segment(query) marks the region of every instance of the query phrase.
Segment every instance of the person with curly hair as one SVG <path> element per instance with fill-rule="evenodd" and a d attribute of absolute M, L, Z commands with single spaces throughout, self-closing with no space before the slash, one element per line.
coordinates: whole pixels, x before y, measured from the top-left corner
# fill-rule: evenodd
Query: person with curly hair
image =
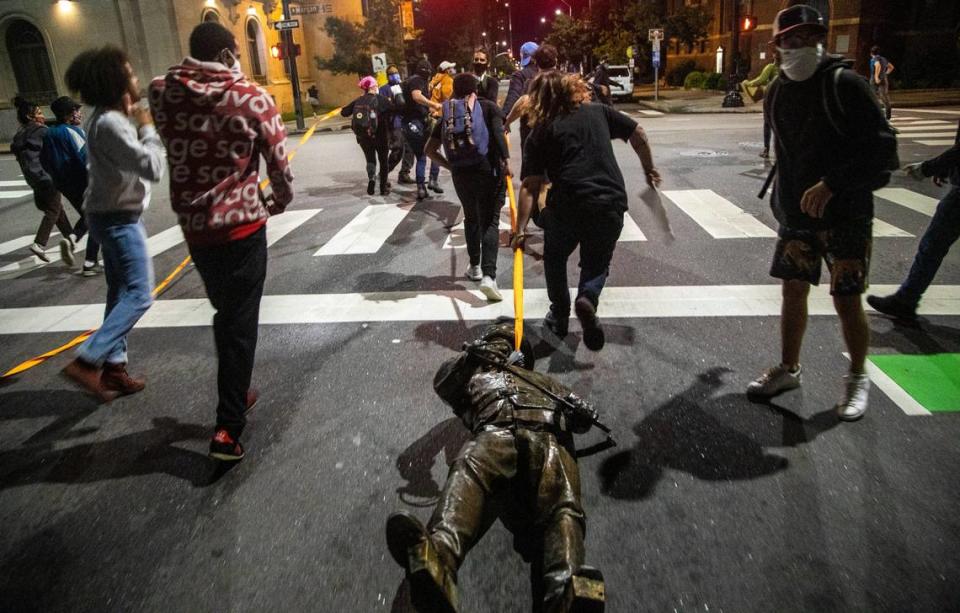
<path fill-rule="evenodd" d="M 593 351 L 601 350 L 606 340 L 597 315 L 600 295 L 606 281 L 617 240 L 621 232 L 628 199 L 623 177 L 612 148 L 611 139 L 619 138 L 629 142 L 639 157 L 648 185 L 655 189 L 661 182 L 645 132 L 634 120 L 606 105 L 590 102 L 590 87 L 580 76 L 551 70 L 539 73 L 532 81 L 526 115 L 532 130 L 524 149 L 524 176 L 519 199 L 518 232 L 511 240 L 513 248 L 523 247 L 526 226 L 548 175 L 552 183 L 540 221 L 544 229 L 544 269 L 551 306 L 543 325 L 561 339 L 566 336 L 571 305 L 567 281 L 567 260 L 576 247 L 580 247 L 580 278 L 574 308 L 582 327 L 584 344 Z"/>

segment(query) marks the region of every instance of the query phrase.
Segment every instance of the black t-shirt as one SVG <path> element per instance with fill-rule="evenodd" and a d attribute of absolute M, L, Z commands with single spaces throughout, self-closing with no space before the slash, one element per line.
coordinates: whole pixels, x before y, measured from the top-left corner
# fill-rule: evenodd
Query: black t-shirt
<path fill-rule="evenodd" d="M 595 204 L 612 206 L 620 210 L 627 210 L 627 195 L 623 178 L 614 154 L 611 140 L 616 137 L 627 141 L 639 125 L 634 120 L 606 105 L 586 103 L 573 112 L 558 118 L 547 126 L 537 125 L 527 140 L 523 151 L 525 176 L 547 175 L 552 183 L 548 204 Z"/>
<path fill-rule="evenodd" d="M 423 120 L 428 116 L 429 110 L 426 106 L 421 105 L 414 101 L 412 94 L 413 91 L 420 91 L 424 97 L 429 98 L 429 93 L 428 84 L 425 78 L 415 74 L 402 83 L 402 90 L 404 95 L 405 103 L 403 111 L 403 117 L 408 120 L 418 119 Z"/>
<path fill-rule="evenodd" d="M 357 104 L 362 102 L 370 107 L 370 109 L 376 112 L 378 118 L 377 123 L 377 137 L 385 136 L 389 126 L 389 113 L 392 108 L 392 104 L 389 99 L 379 94 L 375 94 L 367 93 L 357 98 L 342 108 L 341 115 L 345 117 L 351 117 Z"/>

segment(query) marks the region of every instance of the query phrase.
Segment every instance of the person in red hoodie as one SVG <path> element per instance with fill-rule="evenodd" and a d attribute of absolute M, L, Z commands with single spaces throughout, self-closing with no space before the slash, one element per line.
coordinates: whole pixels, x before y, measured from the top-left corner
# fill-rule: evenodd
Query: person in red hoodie
<path fill-rule="evenodd" d="M 168 153 L 171 203 L 183 231 L 191 255 L 216 312 L 213 322 L 215 343 L 219 360 L 217 380 L 219 397 L 216 429 L 210 445 L 210 457 L 225 461 L 238 461 L 245 455 L 239 439 L 245 425 L 245 415 L 257 400 L 258 393 L 250 387 L 258 334 L 259 308 L 266 274 L 267 252 L 265 227 L 269 216 L 282 213 L 293 197 L 292 178 L 285 149 L 286 133 L 282 118 L 268 93 L 246 78 L 240 70 L 235 36 L 220 24 L 209 22 L 197 26 L 190 35 L 190 56 L 151 83 L 149 98 L 155 122 Z M 259 157 L 265 160 L 273 195 L 265 199 L 259 188 Z"/>

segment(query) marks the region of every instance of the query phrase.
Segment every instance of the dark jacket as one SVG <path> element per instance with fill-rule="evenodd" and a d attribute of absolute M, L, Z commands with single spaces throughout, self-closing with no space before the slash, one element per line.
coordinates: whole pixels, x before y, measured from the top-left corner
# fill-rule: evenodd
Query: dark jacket
<path fill-rule="evenodd" d="M 514 73 L 510 79 L 509 89 L 502 108 L 504 116 L 508 116 L 518 99 L 528 92 L 529 85 L 533 78 L 539 72 L 539 68 L 532 62 L 523 69 Z"/>
<path fill-rule="evenodd" d="M 43 139 L 43 146 L 40 159 L 43 168 L 53 181 L 56 188 L 73 203 L 82 204 L 84 193 L 88 184 L 86 134 L 81 127 L 61 123 L 48 129 Z"/>
<path fill-rule="evenodd" d="M 955 141 L 955 145 L 937 157 L 924 162 L 921 166 L 921 170 L 924 176 L 931 177 L 948 178 L 951 185 L 960 187 L 960 121 L 958 121 L 958 129 Z"/>
<path fill-rule="evenodd" d="M 52 182 L 51 178 L 43 168 L 40 159 L 44 137 L 48 129 L 46 125 L 31 122 L 20 127 L 11 144 L 11 151 L 16 158 L 24 178 L 28 185 L 33 188 L 43 184 Z"/>
<path fill-rule="evenodd" d="M 851 69 L 849 63 L 839 57 L 827 56 L 810 79 L 800 82 L 792 81 L 782 73 L 765 97 L 764 110 L 776 135 L 777 179 L 771 199 L 773 213 L 781 225 L 793 229 L 821 230 L 849 223 L 868 223 L 873 217 L 873 190 L 885 183 L 892 166 L 896 164 L 896 138 L 884 116 L 866 80 Z M 800 204 L 804 192 L 822 179 L 835 195 L 827 204 L 823 218 L 817 220 L 801 211 Z"/>
<path fill-rule="evenodd" d="M 377 122 L 376 139 L 387 139 L 387 133 L 390 128 L 390 112 L 393 108 L 391 101 L 387 98 L 379 94 L 374 94 L 366 93 L 353 100 L 342 108 L 341 115 L 345 117 L 352 117 L 355 105 L 362 100 L 366 100 L 372 110 L 377 113 Z M 361 138 L 358 134 L 358 139 Z"/>
<path fill-rule="evenodd" d="M 499 80 L 487 72 L 485 72 L 478 80 L 478 89 L 477 93 L 478 97 L 497 103 L 498 98 L 499 88 Z"/>
<path fill-rule="evenodd" d="M 500 161 L 509 157 L 509 151 L 505 136 L 502 111 L 496 103 L 478 96 L 477 101 L 480 105 L 484 117 L 484 121 L 490 138 L 487 157 L 491 165 L 495 169 L 499 168 Z M 432 137 L 443 140 L 442 131 L 444 122 L 440 121 L 435 125 Z"/>

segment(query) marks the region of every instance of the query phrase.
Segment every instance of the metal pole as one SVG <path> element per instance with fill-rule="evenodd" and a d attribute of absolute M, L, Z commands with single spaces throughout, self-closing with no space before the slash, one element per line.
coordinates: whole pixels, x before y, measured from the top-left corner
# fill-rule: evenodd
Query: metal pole
<path fill-rule="evenodd" d="M 511 58 L 513 56 L 514 42 L 512 35 L 512 13 L 509 1 L 506 5 L 508 16 L 508 35 L 510 47 L 509 49 L 511 53 L 510 54 Z"/>
<path fill-rule="evenodd" d="M 296 115 L 296 124 L 298 130 L 305 130 L 305 125 L 302 104 L 299 88 L 300 86 L 297 63 L 297 57 L 293 55 L 294 45 L 293 35 L 291 30 L 284 30 L 281 34 L 288 51 L 291 84 L 293 92 L 294 108 Z M 284 18 L 290 18 L 290 0 L 282 0 Z"/>
<path fill-rule="evenodd" d="M 655 101 L 658 101 L 659 85 L 659 80 L 658 76 L 659 70 L 659 63 L 655 65 Z"/>

